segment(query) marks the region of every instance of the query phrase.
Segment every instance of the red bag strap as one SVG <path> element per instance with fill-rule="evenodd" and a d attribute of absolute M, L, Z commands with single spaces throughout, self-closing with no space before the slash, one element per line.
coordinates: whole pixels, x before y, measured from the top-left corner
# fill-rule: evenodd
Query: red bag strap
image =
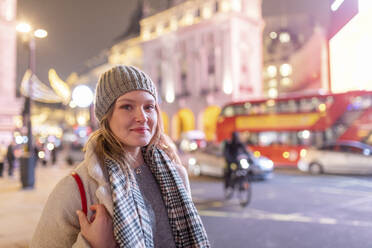
<path fill-rule="evenodd" d="M 81 200 L 82 210 L 87 216 L 87 203 L 85 191 L 84 186 L 80 177 L 74 170 L 71 174 L 72 176 L 75 180 L 78 186 L 80 192 Z"/>

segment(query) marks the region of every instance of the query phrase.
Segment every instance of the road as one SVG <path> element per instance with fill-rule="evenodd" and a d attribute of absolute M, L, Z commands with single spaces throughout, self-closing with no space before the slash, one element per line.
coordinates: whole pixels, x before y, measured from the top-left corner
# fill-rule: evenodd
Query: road
<path fill-rule="evenodd" d="M 192 195 L 204 223 L 213 248 L 251 247 L 256 248 L 301 248 L 320 247 L 357 248 L 372 247 L 372 193 L 372 178 L 365 177 L 325 176 L 310 176 L 292 171 L 281 171 L 275 171 L 275 177 L 265 182 L 254 182 L 253 187 L 253 196 L 251 204 L 246 208 L 241 208 L 235 198 L 229 201 L 223 201 L 222 181 L 218 179 L 204 177 L 200 178 L 191 178 Z M 34 190 L 20 190 L 20 182 L 18 178 L 0 178 L 0 247 L 27 247 L 46 200 L 50 192 L 59 179 L 68 173 L 72 168 L 60 161 L 61 165 L 44 167 L 38 166 L 36 173 L 36 184 Z"/>
<path fill-rule="evenodd" d="M 312 176 L 289 170 L 280 170 L 275 172 L 274 178 L 264 182 L 254 182 L 253 187 L 252 203 L 244 209 L 240 207 L 236 198 L 228 201 L 223 201 L 222 181 L 205 177 L 192 179 L 192 185 L 193 199 L 196 203 L 213 247 L 218 248 L 233 247 L 276 248 L 344 247 L 372 247 L 372 241 L 371 237 L 372 231 L 372 177 L 359 177 L 331 175 Z"/>

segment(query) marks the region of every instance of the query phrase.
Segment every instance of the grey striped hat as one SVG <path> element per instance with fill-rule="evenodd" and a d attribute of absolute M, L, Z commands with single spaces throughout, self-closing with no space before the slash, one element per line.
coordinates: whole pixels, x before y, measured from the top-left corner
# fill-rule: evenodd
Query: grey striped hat
<path fill-rule="evenodd" d="M 139 69 L 133 66 L 118 65 L 103 73 L 100 78 L 97 84 L 96 91 L 94 106 L 95 106 L 95 115 L 99 122 L 107 112 L 112 104 L 116 101 L 116 99 L 122 95 L 131 91 L 138 90 L 143 90 L 149 92 L 155 99 L 157 102 L 157 95 L 155 86 L 149 76 Z"/>

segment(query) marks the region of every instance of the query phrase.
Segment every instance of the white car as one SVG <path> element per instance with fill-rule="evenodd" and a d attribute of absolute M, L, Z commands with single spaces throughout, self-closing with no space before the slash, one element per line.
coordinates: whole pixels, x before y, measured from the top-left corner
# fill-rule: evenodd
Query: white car
<path fill-rule="evenodd" d="M 205 139 L 205 133 L 199 130 L 190 130 L 192 131 L 185 132 L 181 134 L 181 140 L 179 144 L 179 146 L 180 152 L 185 153 L 194 151 L 200 148 L 204 148 L 205 147 L 207 143 Z"/>
<path fill-rule="evenodd" d="M 314 148 L 308 149 L 306 155 L 299 160 L 298 165 L 299 170 L 313 174 L 330 173 L 353 174 L 372 174 L 372 147 L 362 143 L 354 141 L 342 141 L 335 143 L 326 145 L 323 147 L 318 149 Z"/>
<path fill-rule="evenodd" d="M 199 149 L 193 152 L 188 154 L 186 163 L 187 162 L 189 173 L 196 176 L 201 175 L 206 175 L 218 177 L 223 177 L 226 164 L 225 159 L 223 155 L 221 146 L 213 145 L 208 145 L 203 149 Z M 259 179 L 264 180 L 272 177 L 273 173 L 273 169 L 274 165 L 272 161 L 264 156 L 256 157 L 253 154 L 249 152 L 249 166 L 250 173 L 254 179 Z"/>

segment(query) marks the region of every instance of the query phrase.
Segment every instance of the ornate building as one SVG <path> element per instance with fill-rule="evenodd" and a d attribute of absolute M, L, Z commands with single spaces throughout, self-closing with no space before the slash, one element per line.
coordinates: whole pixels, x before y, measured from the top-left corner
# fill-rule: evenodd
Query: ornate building
<path fill-rule="evenodd" d="M 12 131 L 14 130 L 16 117 L 21 111 L 21 103 L 16 98 L 15 82 L 16 78 L 16 31 L 15 27 L 16 5 L 16 0 L 0 0 L 0 77 L 0 142 L 9 142 L 12 138 Z"/>
<path fill-rule="evenodd" d="M 304 13 L 296 14 L 282 16 L 277 16 L 265 18 L 265 28 L 263 34 L 263 91 L 265 96 L 273 98 L 295 92 L 308 93 L 315 93 L 322 89 L 328 91 L 328 71 L 327 44 L 326 29 L 317 23 L 308 15 Z"/>
<path fill-rule="evenodd" d="M 112 48 L 109 58 L 109 64 L 130 64 L 143 68 L 153 79 L 157 83 L 164 113 L 165 125 L 174 139 L 178 139 L 181 133 L 195 129 L 203 130 L 206 134 L 208 140 L 213 140 L 215 126 L 220 108 L 226 102 L 247 98 L 258 97 L 262 95 L 261 83 L 262 79 L 262 38 L 263 22 L 261 14 L 261 0 L 191 0 L 187 1 L 171 1 L 168 9 L 141 19 L 140 24 L 140 36 L 135 36 L 132 32 L 127 32 L 127 39 L 119 43 Z M 128 30 L 134 30 L 135 21 Z M 145 3 L 138 7 L 144 8 Z M 138 18 L 138 14 L 133 15 Z"/>

